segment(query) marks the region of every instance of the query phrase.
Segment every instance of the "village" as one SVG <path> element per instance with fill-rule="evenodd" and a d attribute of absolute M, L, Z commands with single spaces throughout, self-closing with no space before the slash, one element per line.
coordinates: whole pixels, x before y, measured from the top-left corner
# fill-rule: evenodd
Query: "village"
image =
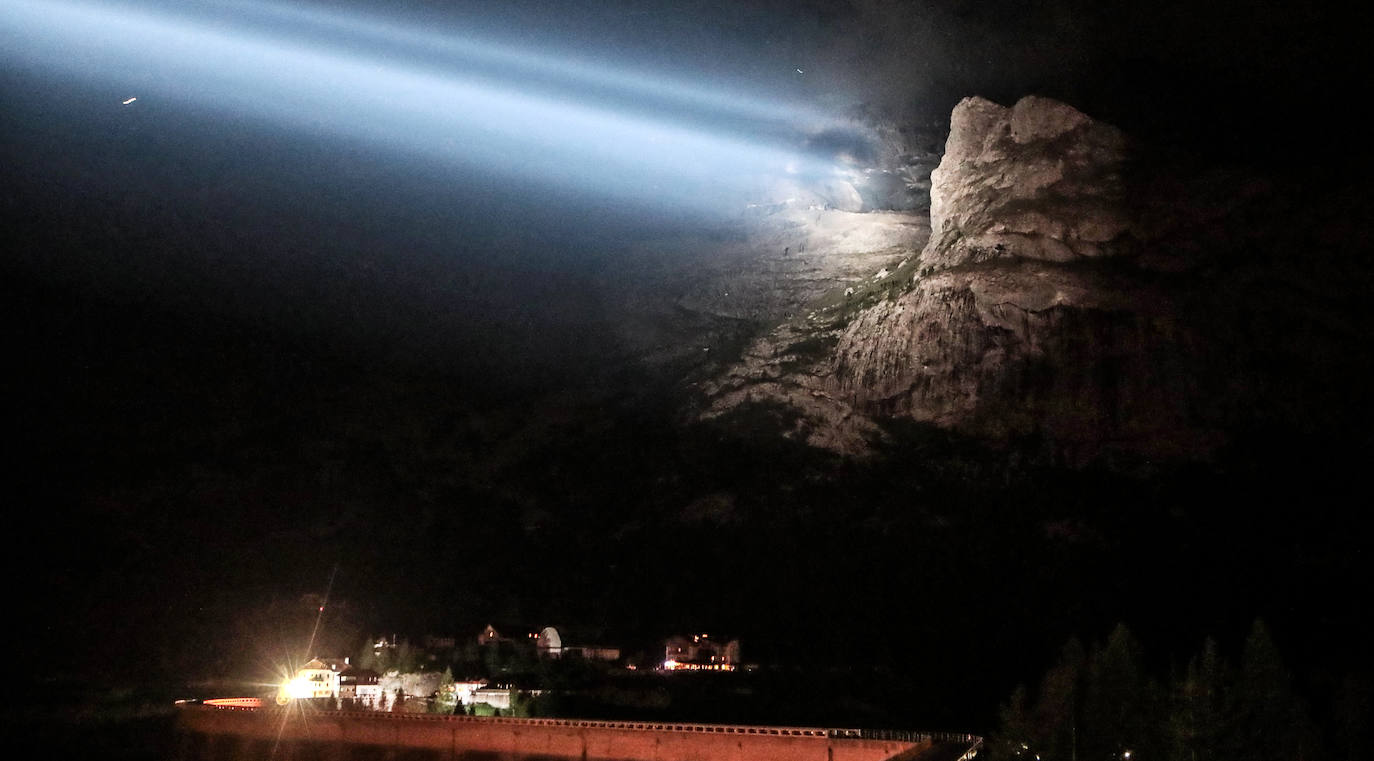
<path fill-rule="evenodd" d="M 705 632 L 667 637 L 662 643 L 661 655 L 626 657 L 621 647 L 600 643 L 572 629 L 547 626 L 504 633 L 489 623 L 479 634 L 466 638 L 426 635 L 417 645 L 394 634 L 372 637 L 357 656 L 314 656 L 285 679 L 277 691 L 276 701 L 280 706 L 294 703 L 338 710 L 462 714 L 478 716 L 557 716 L 569 705 L 610 702 L 624 708 L 651 708 L 663 699 L 654 692 L 607 686 L 639 674 L 669 674 L 683 672 L 727 673 L 755 668 L 742 662 L 739 639 L 719 640 Z"/>

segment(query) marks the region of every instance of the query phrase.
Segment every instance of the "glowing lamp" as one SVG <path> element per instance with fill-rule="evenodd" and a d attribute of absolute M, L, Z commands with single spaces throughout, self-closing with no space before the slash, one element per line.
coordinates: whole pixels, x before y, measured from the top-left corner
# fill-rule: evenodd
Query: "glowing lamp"
<path fill-rule="evenodd" d="M 314 688 L 309 680 L 301 677 L 297 677 L 292 679 L 284 686 L 286 695 L 292 699 L 303 699 L 312 697 L 314 693 Z"/>

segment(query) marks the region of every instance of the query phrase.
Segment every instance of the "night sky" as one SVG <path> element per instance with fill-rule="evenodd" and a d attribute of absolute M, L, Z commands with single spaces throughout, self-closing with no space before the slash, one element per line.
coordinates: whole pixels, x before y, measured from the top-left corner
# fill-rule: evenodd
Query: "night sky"
<path fill-rule="evenodd" d="M 1358 109 L 1368 69 L 1356 22 L 1305 3 L 880 2 L 354 2 L 329 5 L 19 2 L 0 9 L 0 185 L 9 490 L 12 666 L 51 676 L 97 672 L 111 679 L 250 678 L 274 654 L 273 615 L 323 588 L 336 565 L 337 636 L 384 631 L 469 635 L 489 621 L 590 623 L 632 644 L 703 626 L 740 632 L 762 662 L 795 662 L 805 652 L 950 682 L 978 674 L 937 717 L 964 727 L 987 719 L 993 702 L 1042 669 L 1069 634 L 1097 637 L 1124 619 L 1166 654 L 1190 652 L 1207 633 L 1234 639 L 1262 615 L 1313 683 L 1356 663 L 1358 606 L 1369 569 L 1359 491 L 1369 439 L 1243 439 L 1223 462 L 1151 478 L 1012 466 L 956 436 L 924 432 L 872 463 L 850 463 L 780 441 L 736 440 L 682 419 L 677 379 L 645 367 L 620 339 L 614 294 L 633 287 L 632 244 L 711 231 L 773 154 L 808 151 L 808 135 L 867 113 L 938 130 L 959 98 L 979 94 L 1006 104 L 1029 92 L 1058 98 L 1156 144 L 1329 187 L 1359 182 L 1369 165 Z M 173 15 L 194 34 L 179 37 L 156 24 Z M 468 78 L 472 91 L 448 90 L 445 78 Z M 852 637 L 882 642 L 856 655 Z"/>

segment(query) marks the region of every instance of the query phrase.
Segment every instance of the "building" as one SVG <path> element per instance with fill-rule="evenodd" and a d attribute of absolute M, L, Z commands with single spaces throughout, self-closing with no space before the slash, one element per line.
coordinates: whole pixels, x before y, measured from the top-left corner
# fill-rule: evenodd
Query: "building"
<path fill-rule="evenodd" d="M 484 704 L 500 710 L 510 710 L 512 702 L 511 700 L 512 690 L 506 687 L 482 687 L 472 692 L 471 704 Z"/>
<path fill-rule="evenodd" d="M 388 653 L 396 651 L 399 645 L 399 637 L 393 633 L 390 637 L 383 635 L 379 636 L 373 644 L 373 655 L 380 659 L 384 653 Z"/>
<path fill-rule="evenodd" d="M 480 646 L 493 645 L 508 640 L 503 636 L 495 629 L 493 625 L 488 624 L 477 637 L 477 644 Z"/>
<path fill-rule="evenodd" d="M 537 633 L 530 636 L 535 640 L 536 651 L 541 658 L 551 658 L 556 659 L 570 657 L 602 661 L 618 661 L 622 655 L 620 649 L 603 645 L 573 644 L 566 641 L 563 634 L 554 626 L 547 626 Z"/>
<path fill-rule="evenodd" d="M 379 682 L 380 676 L 377 672 L 367 669 L 359 669 L 350 666 L 339 672 L 339 698 L 343 705 L 373 709 L 380 708 L 382 701 L 382 689 Z"/>
<path fill-rule="evenodd" d="M 707 632 L 695 635 L 670 637 L 665 643 L 665 654 L 662 669 L 671 671 L 686 670 L 733 671 L 739 668 L 741 644 L 738 639 L 722 642 L 710 639 Z"/>
<path fill-rule="evenodd" d="M 334 658 L 315 658 L 333 671 L 337 672 L 341 672 L 350 667 L 350 657 Z"/>
<path fill-rule="evenodd" d="M 485 687 L 488 683 L 484 680 L 455 681 L 451 687 L 456 696 L 456 703 L 465 706 L 478 702 L 475 698 L 477 692 Z"/>
<path fill-rule="evenodd" d="M 520 690 L 508 685 L 490 685 L 485 682 L 460 683 L 457 692 L 459 701 L 463 706 L 484 705 L 504 711 L 510 711 L 517 695 L 533 698 L 543 695 L 543 690 Z"/>
<path fill-rule="evenodd" d="M 318 657 L 304 664 L 284 687 L 285 696 L 290 699 L 334 699 L 339 697 L 339 672 Z"/>

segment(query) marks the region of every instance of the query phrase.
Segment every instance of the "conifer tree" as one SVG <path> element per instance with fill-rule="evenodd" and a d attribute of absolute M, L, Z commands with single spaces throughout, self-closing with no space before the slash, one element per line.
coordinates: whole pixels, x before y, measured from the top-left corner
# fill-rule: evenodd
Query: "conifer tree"
<path fill-rule="evenodd" d="M 1026 685 L 1018 685 L 1008 702 L 999 708 L 999 728 L 990 745 L 991 755 L 997 759 L 1014 759 L 1028 756 L 1033 758 L 1035 754 L 1030 754 L 1032 737 L 1036 732 L 1036 727 L 1030 714 Z"/>
<path fill-rule="evenodd" d="M 1311 730 L 1292 689 L 1291 679 L 1266 626 L 1261 620 L 1255 620 L 1245 643 L 1234 693 L 1234 719 L 1228 751 L 1231 757 L 1267 761 L 1292 761 L 1306 756 L 1311 750 Z"/>
<path fill-rule="evenodd" d="M 999 729 L 990 742 L 990 755 L 995 759 L 1018 759 L 1025 761 L 1075 761 L 1081 687 L 1086 663 L 1084 648 L 1074 637 L 1066 643 L 1056 664 L 1048 671 L 1041 684 L 1033 706 L 1024 686 L 1018 687 L 1011 699 L 1001 710 Z"/>
<path fill-rule="evenodd" d="M 1076 638 L 1071 638 L 1062 649 L 1059 661 L 1046 675 L 1042 684 L 1035 712 L 1035 719 L 1041 729 L 1040 735 L 1037 739 L 1042 751 L 1043 761 L 1059 760 L 1074 761 L 1078 758 L 1080 724 L 1082 719 L 1082 690 L 1089 661 L 1082 643 Z"/>
<path fill-rule="evenodd" d="M 1084 697 L 1082 728 L 1079 734 L 1079 748 L 1088 759 L 1159 758 L 1162 744 L 1159 729 L 1158 688 L 1145 672 L 1141 647 L 1124 624 L 1118 624 L 1104 645 L 1092 655 Z"/>
<path fill-rule="evenodd" d="M 1228 669 L 1220 655 L 1216 641 L 1209 637 L 1204 641 L 1202 652 L 1191 659 L 1183 676 L 1175 679 L 1172 687 L 1168 727 L 1168 757 L 1174 761 L 1222 761 L 1221 742 L 1231 732 L 1228 723 L 1231 710 L 1229 704 Z"/>
<path fill-rule="evenodd" d="M 1333 703 L 1332 715 L 1333 737 L 1331 758 L 1335 761 L 1362 761 L 1371 757 L 1374 752 L 1374 744 L 1371 740 L 1370 722 L 1374 715 L 1374 694 L 1369 683 L 1352 675 L 1346 675 Z"/>
<path fill-rule="evenodd" d="M 453 675 L 452 668 L 448 666 L 440 680 L 432 709 L 434 713 L 453 714 L 457 703 L 457 695 L 454 689 L 455 681 Z"/>

